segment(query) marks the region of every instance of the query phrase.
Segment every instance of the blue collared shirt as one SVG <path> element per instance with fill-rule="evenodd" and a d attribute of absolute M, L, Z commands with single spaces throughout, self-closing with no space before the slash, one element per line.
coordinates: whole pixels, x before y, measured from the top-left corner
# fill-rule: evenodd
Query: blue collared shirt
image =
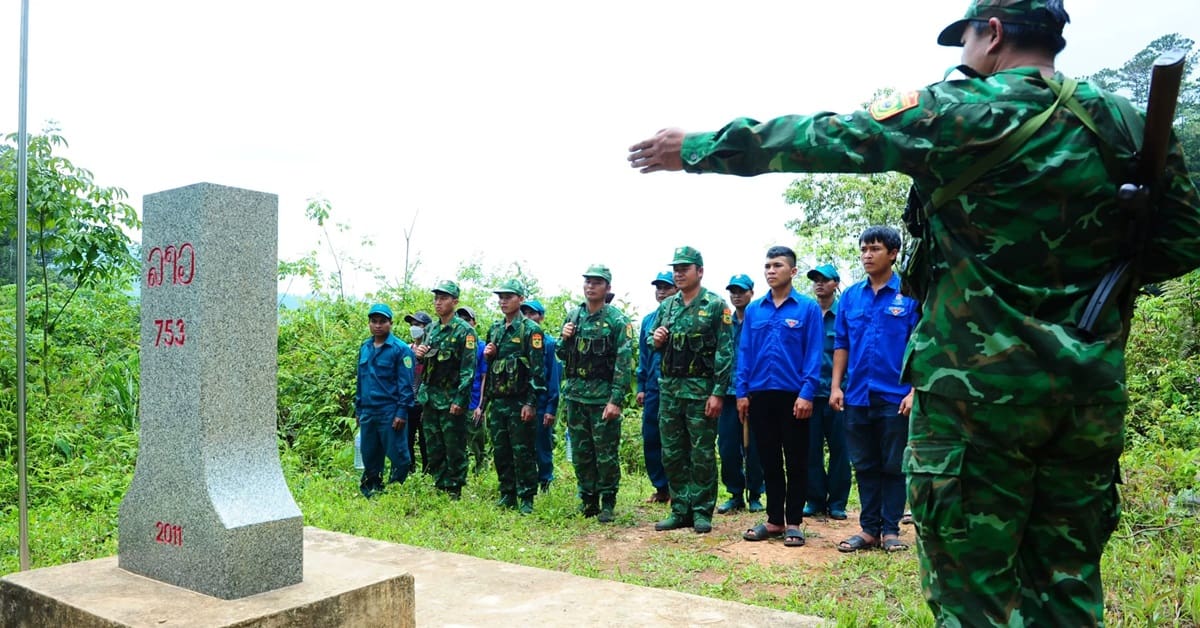
<path fill-rule="evenodd" d="M 737 365 L 735 385 L 737 397 L 742 398 L 753 392 L 772 390 L 795 391 L 800 398 L 812 401 L 819 385 L 823 329 L 820 307 L 814 299 L 802 295 L 794 289 L 777 308 L 770 293 L 752 302 L 746 309 L 737 356 Z"/>
<path fill-rule="evenodd" d="M 738 358 L 738 350 L 740 346 L 741 331 L 743 327 L 743 318 L 741 318 L 735 308 L 732 313 L 733 339 L 734 376 L 731 380 L 730 385 L 727 390 L 726 394 L 730 396 L 736 396 L 736 378 Z"/>
<path fill-rule="evenodd" d="M 374 338 L 367 338 L 360 347 L 358 360 L 355 402 L 356 416 L 382 416 L 407 419 L 409 408 L 416 404 L 413 390 L 414 372 L 414 354 L 408 346 L 390 334 L 380 347 L 374 346 Z"/>
<path fill-rule="evenodd" d="M 851 286 L 842 295 L 836 320 L 835 350 L 843 349 L 848 351 L 847 371 L 850 382 L 842 382 L 846 405 L 869 406 L 872 393 L 878 395 L 890 403 L 899 403 L 911 390 L 911 385 L 901 382 L 903 359 L 908 339 L 916 325 L 920 314 L 917 301 L 900 293 L 900 278 L 894 272 L 887 284 L 876 293 L 871 289 L 869 278 Z"/>
<path fill-rule="evenodd" d="M 659 379 L 661 375 L 661 353 L 655 350 L 651 337 L 655 326 L 657 309 L 643 318 L 639 332 L 638 349 L 638 365 L 636 373 L 637 385 L 637 392 L 654 392 L 659 390 Z"/>

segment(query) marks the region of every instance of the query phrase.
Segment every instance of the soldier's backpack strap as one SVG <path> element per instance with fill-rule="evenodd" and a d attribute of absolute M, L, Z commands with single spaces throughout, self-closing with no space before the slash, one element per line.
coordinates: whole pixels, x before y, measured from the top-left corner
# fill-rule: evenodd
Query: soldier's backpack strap
<path fill-rule="evenodd" d="M 976 161 L 953 181 L 936 189 L 932 194 L 930 203 L 926 207 L 926 219 L 949 200 L 956 197 L 975 180 L 1012 155 L 1031 137 L 1040 130 L 1058 108 L 1068 102 L 1074 100 L 1074 93 L 1077 87 L 1077 81 L 1069 76 L 1061 87 L 1055 88 L 1056 84 L 1050 81 L 1051 89 L 1057 93 L 1057 99 L 1051 106 L 1037 115 L 1027 120 L 1015 131 L 1009 134 L 997 148 L 983 158 Z"/>

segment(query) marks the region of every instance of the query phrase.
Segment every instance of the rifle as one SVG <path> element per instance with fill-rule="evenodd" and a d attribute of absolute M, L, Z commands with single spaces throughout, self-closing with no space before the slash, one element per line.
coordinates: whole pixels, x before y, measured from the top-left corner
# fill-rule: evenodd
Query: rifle
<path fill-rule="evenodd" d="M 1134 159 L 1133 180 L 1120 185 L 1117 194 L 1119 207 L 1132 212 L 1134 228 L 1129 242 L 1132 246 L 1131 254 L 1113 265 L 1092 294 L 1076 328 L 1087 338 L 1093 338 L 1095 324 L 1110 302 L 1119 295 L 1128 294 L 1127 310 L 1131 311 L 1134 293 L 1124 289 L 1131 284 L 1136 288 L 1138 268 L 1147 237 L 1147 228 L 1153 217 L 1152 196 L 1160 190 L 1169 148 L 1169 144 L 1183 73 L 1186 49 L 1173 49 L 1162 54 L 1154 61 L 1141 147 Z"/>

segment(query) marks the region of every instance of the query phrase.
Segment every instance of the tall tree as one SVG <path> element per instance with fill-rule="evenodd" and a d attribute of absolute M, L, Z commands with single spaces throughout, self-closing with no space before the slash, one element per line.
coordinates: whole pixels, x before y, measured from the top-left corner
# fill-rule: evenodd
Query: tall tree
<path fill-rule="evenodd" d="M 1106 68 L 1095 73 L 1087 79 L 1105 89 L 1125 96 L 1142 108 L 1146 106 L 1149 95 L 1151 71 L 1154 60 L 1164 52 L 1179 48 L 1190 51 L 1185 62 L 1185 78 L 1180 90 L 1175 127 L 1176 134 L 1182 145 L 1192 180 L 1200 186 L 1200 81 L 1193 78 L 1200 56 L 1200 51 L 1192 51 L 1195 41 L 1175 33 L 1164 35 L 1153 41 L 1119 68 Z"/>

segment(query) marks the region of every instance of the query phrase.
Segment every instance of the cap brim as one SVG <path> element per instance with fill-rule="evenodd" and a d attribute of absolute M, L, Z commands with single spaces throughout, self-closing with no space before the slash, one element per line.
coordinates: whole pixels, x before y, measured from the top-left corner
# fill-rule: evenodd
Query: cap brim
<path fill-rule="evenodd" d="M 830 279 L 820 272 L 814 269 L 809 271 L 806 275 L 808 279 L 812 281 L 825 280 Z"/>
<path fill-rule="evenodd" d="M 423 324 L 420 320 L 417 319 L 411 315 L 406 315 L 403 319 L 406 323 L 418 325 Z"/>
<path fill-rule="evenodd" d="M 674 287 L 675 285 L 674 283 L 663 280 L 656 280 L 651 282 L 651 285 L 658 287 L 660 284 L 665 286 Z"/>
<path fill-rule="evenodd" d="M 941 31 L 937 39 L 938 45 L 953 47 L 963 47 L 962 39 L 965 28 L 970 20 L 966 19 L 961 19 L 952 23 Z"/>

